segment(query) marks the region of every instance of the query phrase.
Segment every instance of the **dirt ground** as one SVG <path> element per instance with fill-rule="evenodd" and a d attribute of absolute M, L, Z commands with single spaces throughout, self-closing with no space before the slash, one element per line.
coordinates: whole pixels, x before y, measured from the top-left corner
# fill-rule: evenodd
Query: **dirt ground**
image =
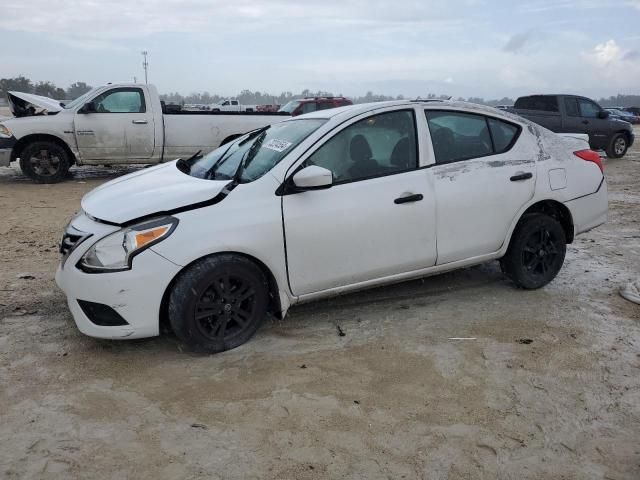
<path fill-rule="evenodd" d="M 519 291 L 503 278 L 496 263 L 390 287 L 293 308 L 285 321 L 268 321 L 250 343 L 224 354 L 205 356 L 186 353 L 170 335 L 142 341 L 114 342 L 94 340 L 79 334 L 52 277 L 59 258 L 56 246 L 65 225 L 85 192 L 128 169 L 75 169 L 73 179 L 58 185 L 34 185 L 13 168 L 0 168 L 0 479 L 74 478 L 101 479 L 310 479 L 314 478 L 393 479 L 640 479 L 640 307 L 619 297 L 619 287 L 640 275 L 640 144 L 626 158 L 606 161 L 610 198 L 610 221 L 569 246 L 565 266 L 556 280 L 540 291 Z"/>

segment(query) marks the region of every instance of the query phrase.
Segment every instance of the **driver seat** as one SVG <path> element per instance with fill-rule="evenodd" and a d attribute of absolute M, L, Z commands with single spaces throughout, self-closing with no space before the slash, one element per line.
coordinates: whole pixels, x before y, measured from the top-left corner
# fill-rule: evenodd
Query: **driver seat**
<path fill-rule="evenodd" d="M 353 164 L 348 171 L 352 179 L 364 178 L 374 176 L 378 174 L 380 169 L 378 164 L 372 157 L 372 151 L 366 138 L 363 135 L 359 134 L 353 137 L 350 143 L 350 157 Z"/>

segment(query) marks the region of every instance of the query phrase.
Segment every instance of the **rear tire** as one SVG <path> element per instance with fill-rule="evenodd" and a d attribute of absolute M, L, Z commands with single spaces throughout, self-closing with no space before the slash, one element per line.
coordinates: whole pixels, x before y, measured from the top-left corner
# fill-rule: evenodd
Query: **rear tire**
<path fill-rule="evenodd" d="M 23 173 L 37 183 L 49 184 L 61 182 L 67 177 L 71 163 L 70 156 L 64 147 L 54 142 L 48 141 L 36 141 L 26 146 L 20 153 L 20 167 Z"/>
<path fill-rule="evenodd" d="M 620 133 L 613 136 L 609 146 L 606 150 L 606 153 L 609 158 L 619 158 L 623 157 L 626 153 L 628 148 L 628 142 L 627 138 L 625 134 Z"/>
<path fill-rule="evenodd" d="M 550 216 L 539 213 L 525 215 L 520 221 L 513 234 L 507 252 L 500 262 L 503 273 L 513 281 L 518 287 L 526 289 L 535 289 L 543 287 L 554 279 L 562 267 L 566 252 L 566 238 L 564 230 L 559 222 Z"/>
<path fill-rule="evenodd" d="M 246 342 L 255 334 L 267 313 L 269 297 L 268 283 L 262 270 L 254 263 L 243 257 L 230 254 L 223 254 L 205 258 L 196 262 L 181 273 L 170 294 L 168 308 L 168 315 L 171 326 L 176 336 L 193 350 L 215 353 L 232 349 Z"/>

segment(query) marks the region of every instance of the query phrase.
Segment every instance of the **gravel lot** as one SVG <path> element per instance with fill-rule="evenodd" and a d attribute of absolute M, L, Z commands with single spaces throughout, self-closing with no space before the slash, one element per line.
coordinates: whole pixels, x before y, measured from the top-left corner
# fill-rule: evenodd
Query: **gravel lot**
<path fill-rule="evenodd" d="M 250 343 L 224 354 L 204 356 L 185 353 L 171 335 L 143 341 L 113 342 L 89 339 L 78 332 L 52 277 L 58 260 L 57 243 L 67 220 L 77 208 L 82 195 L 106 180 L 133 169 L 74 169 L 74 178 L 58 185 L 34 185 L 13 168 L 0 168 L 0 262 L 0 478 L 237 479 L 376 478 L 469 479 L 640 479 L 640 308 L 617 295 L 621 285 L 640 276 L 640 144 L 626 158 L 605 162 L 610 192 L 610 220 L 606 225 L 580 237 L 569 248 L 565 266 L 553 284 L 534 292 L 519 291 L 503 278 L 496 263 L 395 286 L 293 308 L 285 321 L 268 321 Z"/>

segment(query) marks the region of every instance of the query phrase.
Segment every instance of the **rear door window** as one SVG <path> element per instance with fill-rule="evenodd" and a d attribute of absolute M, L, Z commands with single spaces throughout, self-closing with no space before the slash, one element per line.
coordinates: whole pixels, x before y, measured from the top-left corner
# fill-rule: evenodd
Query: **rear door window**
<path fill-rule="evenodd" d="M 489 155 L 493 153 L 491 138 L 485 117 L 480 115 L 457 112 L 437 111 L 426 110 L 426 114 L 437 164 L 446 163 Z"/>
<path fill-rule="evenodd" d="M 520 129 L 518 126 L 507 122 L 492 118 L 488 118 L 489 127 L 492 137 L 494 149 L 494 153 L 497 154 L 502 153 L 510 149 L 517 137 Z"/>
<path fill-rule="evenodd" d="M 566 112 L 568 116 L 575 117 L 579 117 L 580 115 L 580 111 L 578 105 L 577 99 L 575 98 L 565 98 L 564 100 Z"/>
<path fill-rule="evenodd" d="M 483 115 L 461 112 L 425 110 L 437 165 L 502 153 L 509 150 L 517 140 L 521 128 L 514 124 L 501 120 L 487 117 Z"/>

